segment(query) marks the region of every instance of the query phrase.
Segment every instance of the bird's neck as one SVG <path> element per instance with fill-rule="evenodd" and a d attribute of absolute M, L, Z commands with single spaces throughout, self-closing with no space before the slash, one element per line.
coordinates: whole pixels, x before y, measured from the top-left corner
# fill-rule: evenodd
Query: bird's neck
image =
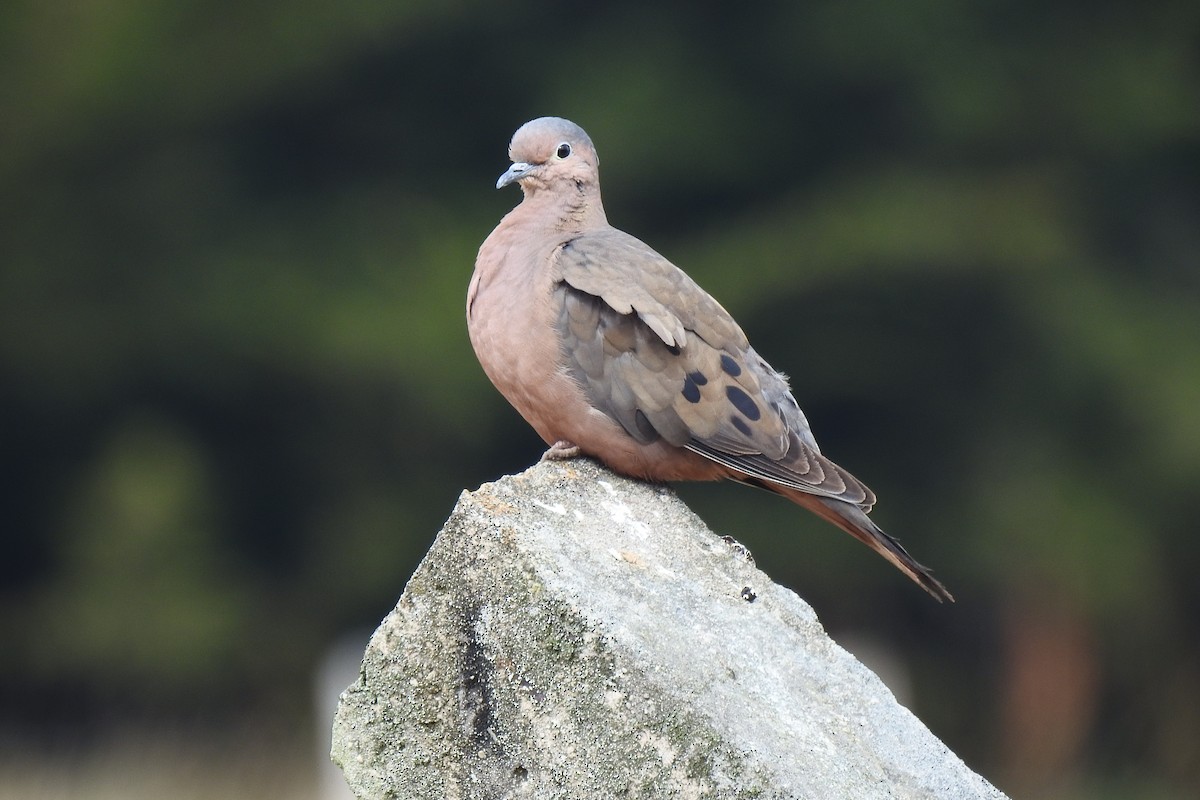
<path fill-rule="evenodd" d="M 524 215 L 544 221 L 553 219 L 555 228 L 568 232 L 575 232 L 608 226 L 598 186 L 578 183 L 572 183 L 568 189 L 532 188 L 526 189 L 520 208 Z"/>

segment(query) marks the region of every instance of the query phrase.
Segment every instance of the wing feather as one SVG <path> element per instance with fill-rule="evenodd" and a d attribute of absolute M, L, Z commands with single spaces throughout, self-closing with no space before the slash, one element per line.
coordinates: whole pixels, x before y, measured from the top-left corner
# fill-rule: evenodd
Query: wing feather
<path fill-rule="evenodd" d="M 682 271 L 634 237 L 612 229 L 575 237 L 560 249 L 556 263 L 561 279 L 555 290 L 563 352 L 568 369 L 585 390 L 592 404 L 615 420 L 636 440 L 647 444 L 660 438 L 724 465 L 738 474 L 792 489 L 849 502 L 868 512 L 876 498 L 866 486 L 821 454 L 808 423 L 792 395 L 785 376 L 775 371 L 751 348 L 743 332 L 729 314 Z"/>

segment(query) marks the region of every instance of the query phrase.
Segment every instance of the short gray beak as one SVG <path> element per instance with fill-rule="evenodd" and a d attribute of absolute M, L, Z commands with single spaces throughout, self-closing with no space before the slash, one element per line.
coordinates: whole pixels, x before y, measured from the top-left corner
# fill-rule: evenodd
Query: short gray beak
<path fill-rule="evenodd" d="M 498 189 L 502 188 L 513 182 L 518 181 L 537 166 L 526 162 L 514 162 L 508 170 L 500 176 L 495 187 Z"/>

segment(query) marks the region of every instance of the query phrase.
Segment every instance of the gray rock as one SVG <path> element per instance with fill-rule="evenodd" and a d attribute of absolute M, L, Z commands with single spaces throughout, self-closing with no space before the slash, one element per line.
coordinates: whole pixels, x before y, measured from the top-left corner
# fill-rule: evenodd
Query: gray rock
<path fill-rule="evenodd" d="M 771 582 L 739 549 L 711 533 L 667 488 L 622 479 L 586 460 L 543 464 L 462 495 L 451 517 L 367 648 L 359 680 L 343 693 L 335 721 L 333 755 L 359 798 L 803 798 L 1001 798 L 1005 796 L 970 770 L 895 699 L 878 678 L 828 638 L 811 608 L 790 591 Z"/>

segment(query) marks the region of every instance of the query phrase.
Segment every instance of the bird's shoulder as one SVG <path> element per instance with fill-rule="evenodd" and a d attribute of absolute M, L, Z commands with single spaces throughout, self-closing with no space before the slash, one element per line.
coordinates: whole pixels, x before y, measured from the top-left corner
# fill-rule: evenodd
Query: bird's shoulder
<path fill-rule="evenodd" d="M 730 314 L 688 274 L 640 239 L 616 228 L 607 227 L 583 232 L 565 239 L 555 255 L 556 272 L 561 280 L 574 289 L 599 298 L 619 314 L 636 314 L 669 346 L 681 346 L 686 342 L 688 330 L 717 349 L 742 350 L 749 346 L 744 333 Z"/>

